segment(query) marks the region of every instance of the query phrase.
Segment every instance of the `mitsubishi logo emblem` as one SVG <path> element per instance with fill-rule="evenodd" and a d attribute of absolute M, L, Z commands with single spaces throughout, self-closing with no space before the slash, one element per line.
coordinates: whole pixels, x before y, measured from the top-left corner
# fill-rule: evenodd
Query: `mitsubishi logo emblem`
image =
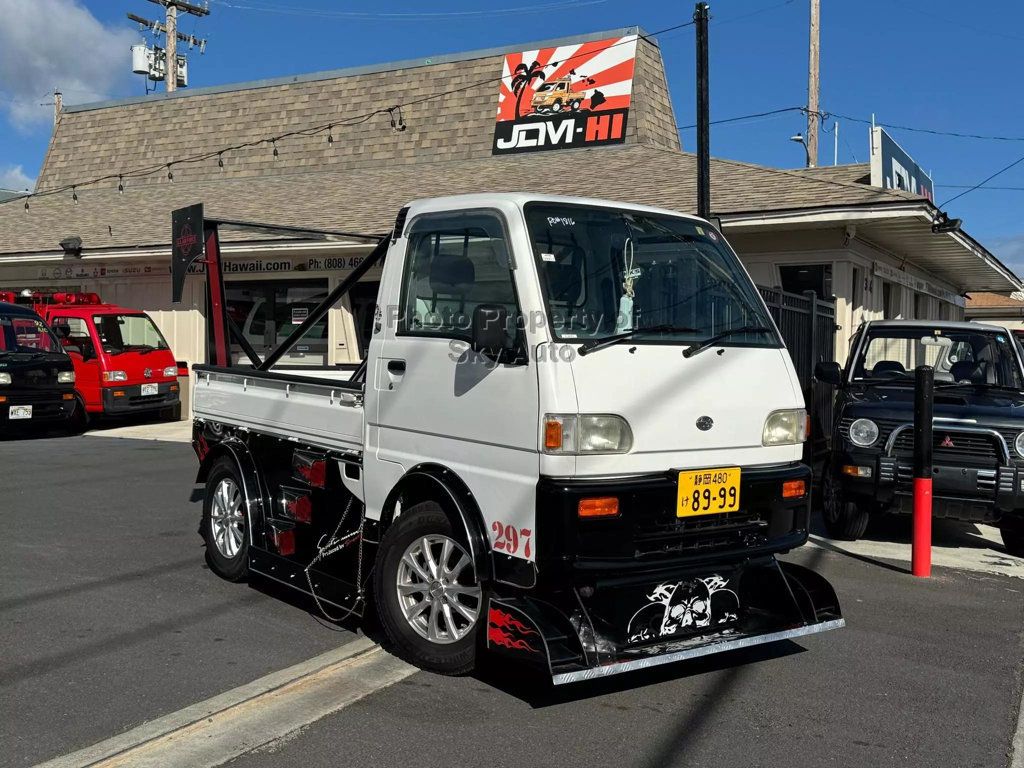
<path fill-rule="evenodd" d="M 953 448 L 956 446 L 952 440 L 949 435 L 946 435 L 942 441 L 939 447 L 948 448 Z"/>

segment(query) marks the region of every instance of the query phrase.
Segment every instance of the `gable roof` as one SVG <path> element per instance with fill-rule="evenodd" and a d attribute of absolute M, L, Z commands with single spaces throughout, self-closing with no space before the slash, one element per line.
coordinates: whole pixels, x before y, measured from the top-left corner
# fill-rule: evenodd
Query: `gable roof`
<path fill-rule="evenodd" d="M 54 132 L 37 184 L 38 192 L 112 174 L 113 178 L 131 169 L 162 166 L 169 161 L 333 123 L 333 144 L 328 145 L 325 134 L 292 136 L 277 143 L 277 158 L 265 143 L 224 153 L 222 168 L 215 159 L 173 166 L 174 181 L 200 181 L 244 178 L 309 170 L 339 170 L 434 160 L 460 160 L 490 157 L 505 53 L 563 46 L 570 57 L 583 44 L 638 35 L 626 142 L 679 149 L 680 143 L 658 46 L 638 26 L 478 51 L 212 88 L 187 90 L 65 109 Z M 387 108 L 401 103 L 406 130 L 393 131 Z M 132 180 L 133 186 L 159 184 L 167 175 L 163 172 Z"/>
<path fill-rule="evenodd" d="M 627 145 L 460 160 L 397 164 L 365 169 L 308 171 L 247 178 L 208 179 L 190 182 L 167 182 L 137 186 L 128 181 L 123 195 L 110 186 L 81 188 L 76 204 L 68 193 L 32 199 L 27 212 L 18 201 L 0 206 L 0 255 L 59 251 L 58 241 L 70 234 L 81 236 L 85 252 L 166 245 L 170 238 L 170 211 L 201 200 L 209 216 L 289 225 L 372 232 L 388 231 L 398 209 L 411 199 L 486 191 L 518 191 L 599 197 L 690 212 L 696 198 L 696 157 L 691 154 L 640 145 Z M 716 213 L 811 208 L 821 206 L 903 203 L 912 195 L 860 185 L 811 180 L 796 173 L 722 159 L 712 159 L 712 206 Z"/>

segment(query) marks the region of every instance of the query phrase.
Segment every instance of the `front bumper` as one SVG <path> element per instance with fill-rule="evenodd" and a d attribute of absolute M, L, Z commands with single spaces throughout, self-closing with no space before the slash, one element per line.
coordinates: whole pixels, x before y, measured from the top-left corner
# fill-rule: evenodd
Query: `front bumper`
<path fill-rule="evenodd" d="M 659 578 L 641 577 L 602 580 L 590 587 L 543 595 L 494 593 L 488 601 L 486 645 L 490 651 L 537 665 L 550 674 L 553 684 L 570 683 L 830 630 L 845 625 L 832 585 L 813 571 L 768 556 L 729 565 L 721 563 L 663 573 Z"/>
<path fill-rule="evenodd" d="M 123 414 L 157 410 L 174 406 L 179 403 L 179 390 L 177 382 L 157 382 L 158 393 L 154 395 L 141 395 L 141 384 L 105 387 L 102 391 L 103 411 L 108 414 Z M 121 396 L 115 396 L 114 392 L 123 392 Z"/>
<path fill-rule="evenodd" d="M 0 424 L 13 429 L 19 427 L 30 427 L 34 424 L 60 422 L 68 420 L 74 412 L 77 402 L 73 399 L 63 399 L 66 394 L 73 394 L 73 389 L 27 390 L 13 390 L 5 388 L 0 394 L 6 398 L 4 402 L 0 402 Z M 25 405 L 33 407 L 31 418 L 23 419 L 10 419 L 11 407 Z"/>
<path fill-rule="evenodd" d="M 985 466 L 953 465 L 939 461 L 933 465 L 932 486 L 933 516 L 974 522 L 996 523 L 1005 515 L 1024 511 L 1024 467 L 1001 463 Z M 913 504 L 913 459 L 908 457 L 884 455 L 876 452 L 847 450 L 834 454 L 833 466 L 834 476 L 847 499 L 884 511 L 905 514 L 911 513 Z M 871 477 L 852 477 L 836 469 L 846 465 L 871 468 Z"/>
<path fill-rule="evenodd" d="M 811 470 L 802 463 L 762 467 L 741 467 L 739 511 L 733 513 L 677 518 L 678 472 L 672 471 L 647 476 L 610 479 L 568 479 L 542 478 L 538 484 L 536 521 L 537 561 L 539 574 L 560 580 L 569 571 L 578 579 L 608 573 L 670 570 L 703 562 L 748 558 L 785 551 L 803 544 L 807 539 L 810 502 Z M 577 509 L 580 498 L 612 495 L 619 499 L 620 515 L 606 519 L 579 519 Z M 783 482 L 803 479 L 807 491 L 801 498 L 782 498 Z"/>

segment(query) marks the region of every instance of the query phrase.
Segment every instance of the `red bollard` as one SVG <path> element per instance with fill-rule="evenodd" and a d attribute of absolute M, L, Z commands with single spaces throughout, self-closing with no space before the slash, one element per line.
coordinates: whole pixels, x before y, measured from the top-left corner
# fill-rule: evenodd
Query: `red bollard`
<path fill-rule="evenodd" d="M 929 578 L 931 571 L 932 508 L 933 400 L 933 368 L 923 365 L 916 368 L 916 378 L 914 412 L 914 473 L 913 490 L 914 496 L 912 550 L 912 575 Z"/>

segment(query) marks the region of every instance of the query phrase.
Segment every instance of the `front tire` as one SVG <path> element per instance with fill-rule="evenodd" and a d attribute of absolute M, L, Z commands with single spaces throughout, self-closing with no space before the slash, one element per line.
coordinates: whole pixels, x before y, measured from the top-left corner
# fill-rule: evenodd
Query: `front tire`
<path fill-rule="evenodd" d="M 1005 547 L 1008 553 L 1017 557 L 1024 557 L 1024 525 L 1017 527 L 1011 527 L 1004 525 L 1001 529 L 1001 536 Z"/>
<path fill-rule="evenodd" d="M 861 508 L 854 502 L 847 499 L 836 482 L 829 467 L 826 467 L 823 473 L 822 490 L 822 517 L 825 528 L 831 538 L 855 541 L 864 535 L 869 521 L 869 512 Z"/>
<path fill-rule="evenodd" d="M 248 527 L 246 517 L 244 491 L 236 466 L 230 458 L 224 457 L 214 463 L 207 478 L 201 527 L 201 533 L 206 544 L 205 560 L 212 571 L 226 580 L 236 582 L 244 580 L 248 573 Z"/>
<path fill-rule="evenodd" d="M 387 530 L 380 544 L 374 573 L 374 595 L 382 625 L 398 656 L 421 668 L 447 675 L 462 675 L 471 672 L 475 666 L 485 597 L 462 535 L 454 530 L 448 517 L 437 503 L 428 501 L 410 507 Z"/>

